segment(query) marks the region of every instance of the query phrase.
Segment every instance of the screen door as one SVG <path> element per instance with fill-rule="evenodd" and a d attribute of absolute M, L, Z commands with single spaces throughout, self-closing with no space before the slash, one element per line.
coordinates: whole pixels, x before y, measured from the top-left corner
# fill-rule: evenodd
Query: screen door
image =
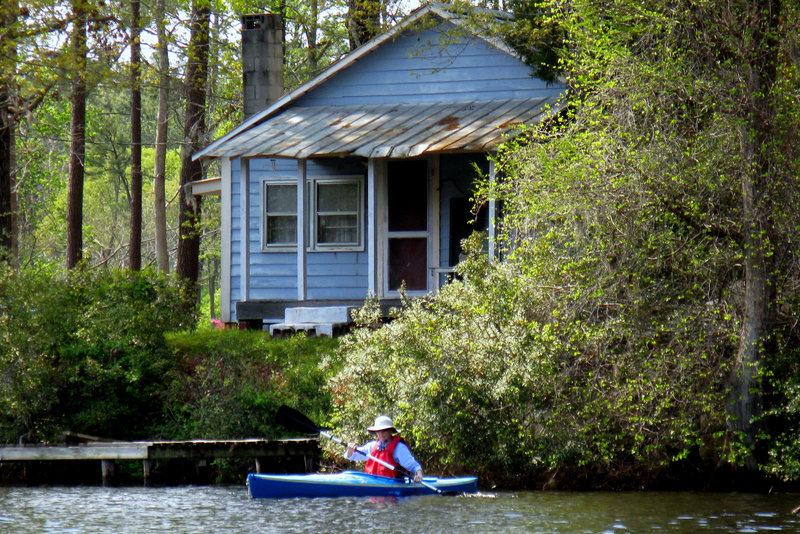
<path fill-rule="evenodd" d="M 400 160 L 388 162 L 387 237 L 387 278 L 388 290 L 397 291 L 405 281 L 407 291 L 428 291 L 428 219 L 427 215 L 428 197 L 428 165 L 426 160 Z"/>

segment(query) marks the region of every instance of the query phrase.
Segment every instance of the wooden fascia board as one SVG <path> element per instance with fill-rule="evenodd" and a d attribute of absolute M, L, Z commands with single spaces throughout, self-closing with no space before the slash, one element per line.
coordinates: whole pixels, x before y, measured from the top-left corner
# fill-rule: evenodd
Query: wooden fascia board
<path fill-rule="evenodd" d="M 190 183 L 192 195 L 198 196 L 209 195 L 213 194 L 217 195 L 221 194 L 222 186 L 221 181 L 221 177 L 216 177 L 212 178 L 208 178 L 203 180 L 198 180 Z"/>

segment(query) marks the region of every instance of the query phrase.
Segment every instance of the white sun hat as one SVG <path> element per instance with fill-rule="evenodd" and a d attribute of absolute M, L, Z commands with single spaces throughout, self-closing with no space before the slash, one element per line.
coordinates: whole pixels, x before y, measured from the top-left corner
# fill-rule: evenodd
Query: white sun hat
<path fill-rule="evenodd" d="M 366 429 L 370 432 L 377 432 L 377 431 L 390 429 L 395 430 L 393 423 L 390 417 L 385 415 L 381 415 L 376 418 L 373 425 Z"/>

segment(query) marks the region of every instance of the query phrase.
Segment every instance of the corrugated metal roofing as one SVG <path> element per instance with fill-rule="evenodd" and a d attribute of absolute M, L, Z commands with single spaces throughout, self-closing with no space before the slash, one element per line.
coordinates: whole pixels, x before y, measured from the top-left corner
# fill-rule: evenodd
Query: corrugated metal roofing
<path fill-rule="evenodd" d="M 417 104 L 314 107 L 291 107 L 283 112 L 207 148 L 202 155 L 214 157 L 251 157 L 255 156 L 299 158 L 351 155 L 367 157 L 413 157 L 428 153 L 454 151 L 487 151 L 497 146 L 508 131 L 516 125 L 537 123 L 552 112 L 558 97 L 536 99 L 502 100 L 482 102 L 421 103 Z"/>

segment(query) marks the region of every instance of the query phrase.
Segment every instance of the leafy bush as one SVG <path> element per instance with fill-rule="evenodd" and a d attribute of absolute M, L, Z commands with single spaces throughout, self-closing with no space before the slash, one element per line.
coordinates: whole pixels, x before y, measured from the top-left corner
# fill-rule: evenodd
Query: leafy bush
<path fill-rule="evenodd" d="M 765 471 L 770 474 L 786 482 L 800 482 L 800 343 L 797 338 L 798 333 L 793 325 L 778 336 L 778 349 L 772 356 L 767 374 L 770 392 L 765 403 L 767 407 L 761 426 L 766 430 L 761 437 L 767 456 Z M 786 306 L 785 313 L 790 310 L 795 314 L 800 313 L 796 299 L 792 299 Z"/>
<path fill-rule="evenodd" d="M 532 440 L 547 400 L 531 395 L 537 391 L 552 391 L 556 388 L 558 341 L 547 326 L 533 320 L 516 278 L 500 266 L 483 272 L 472 283 L 457 281 L 445 287 L 437 296 L 406 301 L 398 318 L 383 327 L 373 328 L 365 323 L 342 341 L 341 356 L 344 368 L 330 380 L 336 406 L 340 407 L 332 423 L 346 428 L 350 438 L 358 440 L 377 414 L 387 413 L 414 447 L 415 452 L 428 469 L 435 465 L 449 472 L 471 471 L 488 472 L 502 470 L 518 474 L 541 460 L 543 441 Z M 362 319 L 371 312 L 365 308 Z"/>
<path fill-rule="evenodd" d="M 319 361 L 336 347 L 337 340 L 296 338 L 275 341 L 263 332 L 228 330 L 190 331 L 194 319 L 184 308 L 180 287 L 170 279 L 148 272 L 139 273 L 78 269 L 61 276 L 43 273 L 6 270 L 0 276 L 0 442 L 59 440 L 65 430 L 118 439 L 146 439 L 233 438 L 279 435 L 282 429 L 273 427 L 273 415 L 281 403 L 293 405 L 321 422 L 330 410 L 330 397 L 323 388 L 325 377 Z"/>
<path fill-rule="evenodd" d="M 16 272 L 6 268 L 0 276 L 0 441 L 52 441 L 66 430 L 123 439 L 147 436 L 152 425 L 160 421 L 163 400 L 162 391 L 163 375 L 172 363 L 163 338 L 165 331 L 187 327 L 192 319 L 183 307 L 178 286 L 167 278 L 148 272 L 121 272 L 78 268 L 62 276 L 33 272 Z"/>
<path fill-rule="evenodd" d="M 647 301 L 622 311 L 597 315 L 593 306 L 577 306 L 588 297 L 571 295 L 514 261 L 490 264 L 476 252 L 459 269 L 463 279 L 447 285 L 435 296 L 406 302 L 394 322 L 379 327 L 374 310 L 363 309 L 361 327 L 343 340 L 339 356 L 343 369 L 329 381 L 337 409 L 331 422 L 346 429 L 350 438 L 358 438 L 377 413 L 391 414 L 427 467 L 450 472 L 475 472 L 500 484 L 530 484 L 534 477 L 579 475 L 589 477 L 601 475 L 607 480 L 648 482 L 647 473 L 656 478 L 676 462 L 688 460 L 712 465 L 724 454 L 725 418 L 724 378 L 732 345 L 730 318 L 711 305 L 691 306 L 692 321 L 668 307 L 656 312 Z M 472 250 L 478 250 L 480 239 L 473 237 Z"/>
<path fill-rule="evenodd" d="M 274 339 L 261 331 L 215 330 L 189 333 L 178 333 L 168 336 L 168 343 L 176 355 L 177 363 L 168 376 L 167 395 L 169 399 L 166 425 L 162 433 L 177 439 L 208 438 L 278 437 L 283 430 L 274 426 L 274 415 L 281 403 L 290 405 L 321 421 L 330 409 L 330 395 L 324 390 L 325 376 L 319 364 L 325 354 L 334 350 L 338 340 L 327 338 L 307 338 L 301 335 L 287 339 Z"/>

